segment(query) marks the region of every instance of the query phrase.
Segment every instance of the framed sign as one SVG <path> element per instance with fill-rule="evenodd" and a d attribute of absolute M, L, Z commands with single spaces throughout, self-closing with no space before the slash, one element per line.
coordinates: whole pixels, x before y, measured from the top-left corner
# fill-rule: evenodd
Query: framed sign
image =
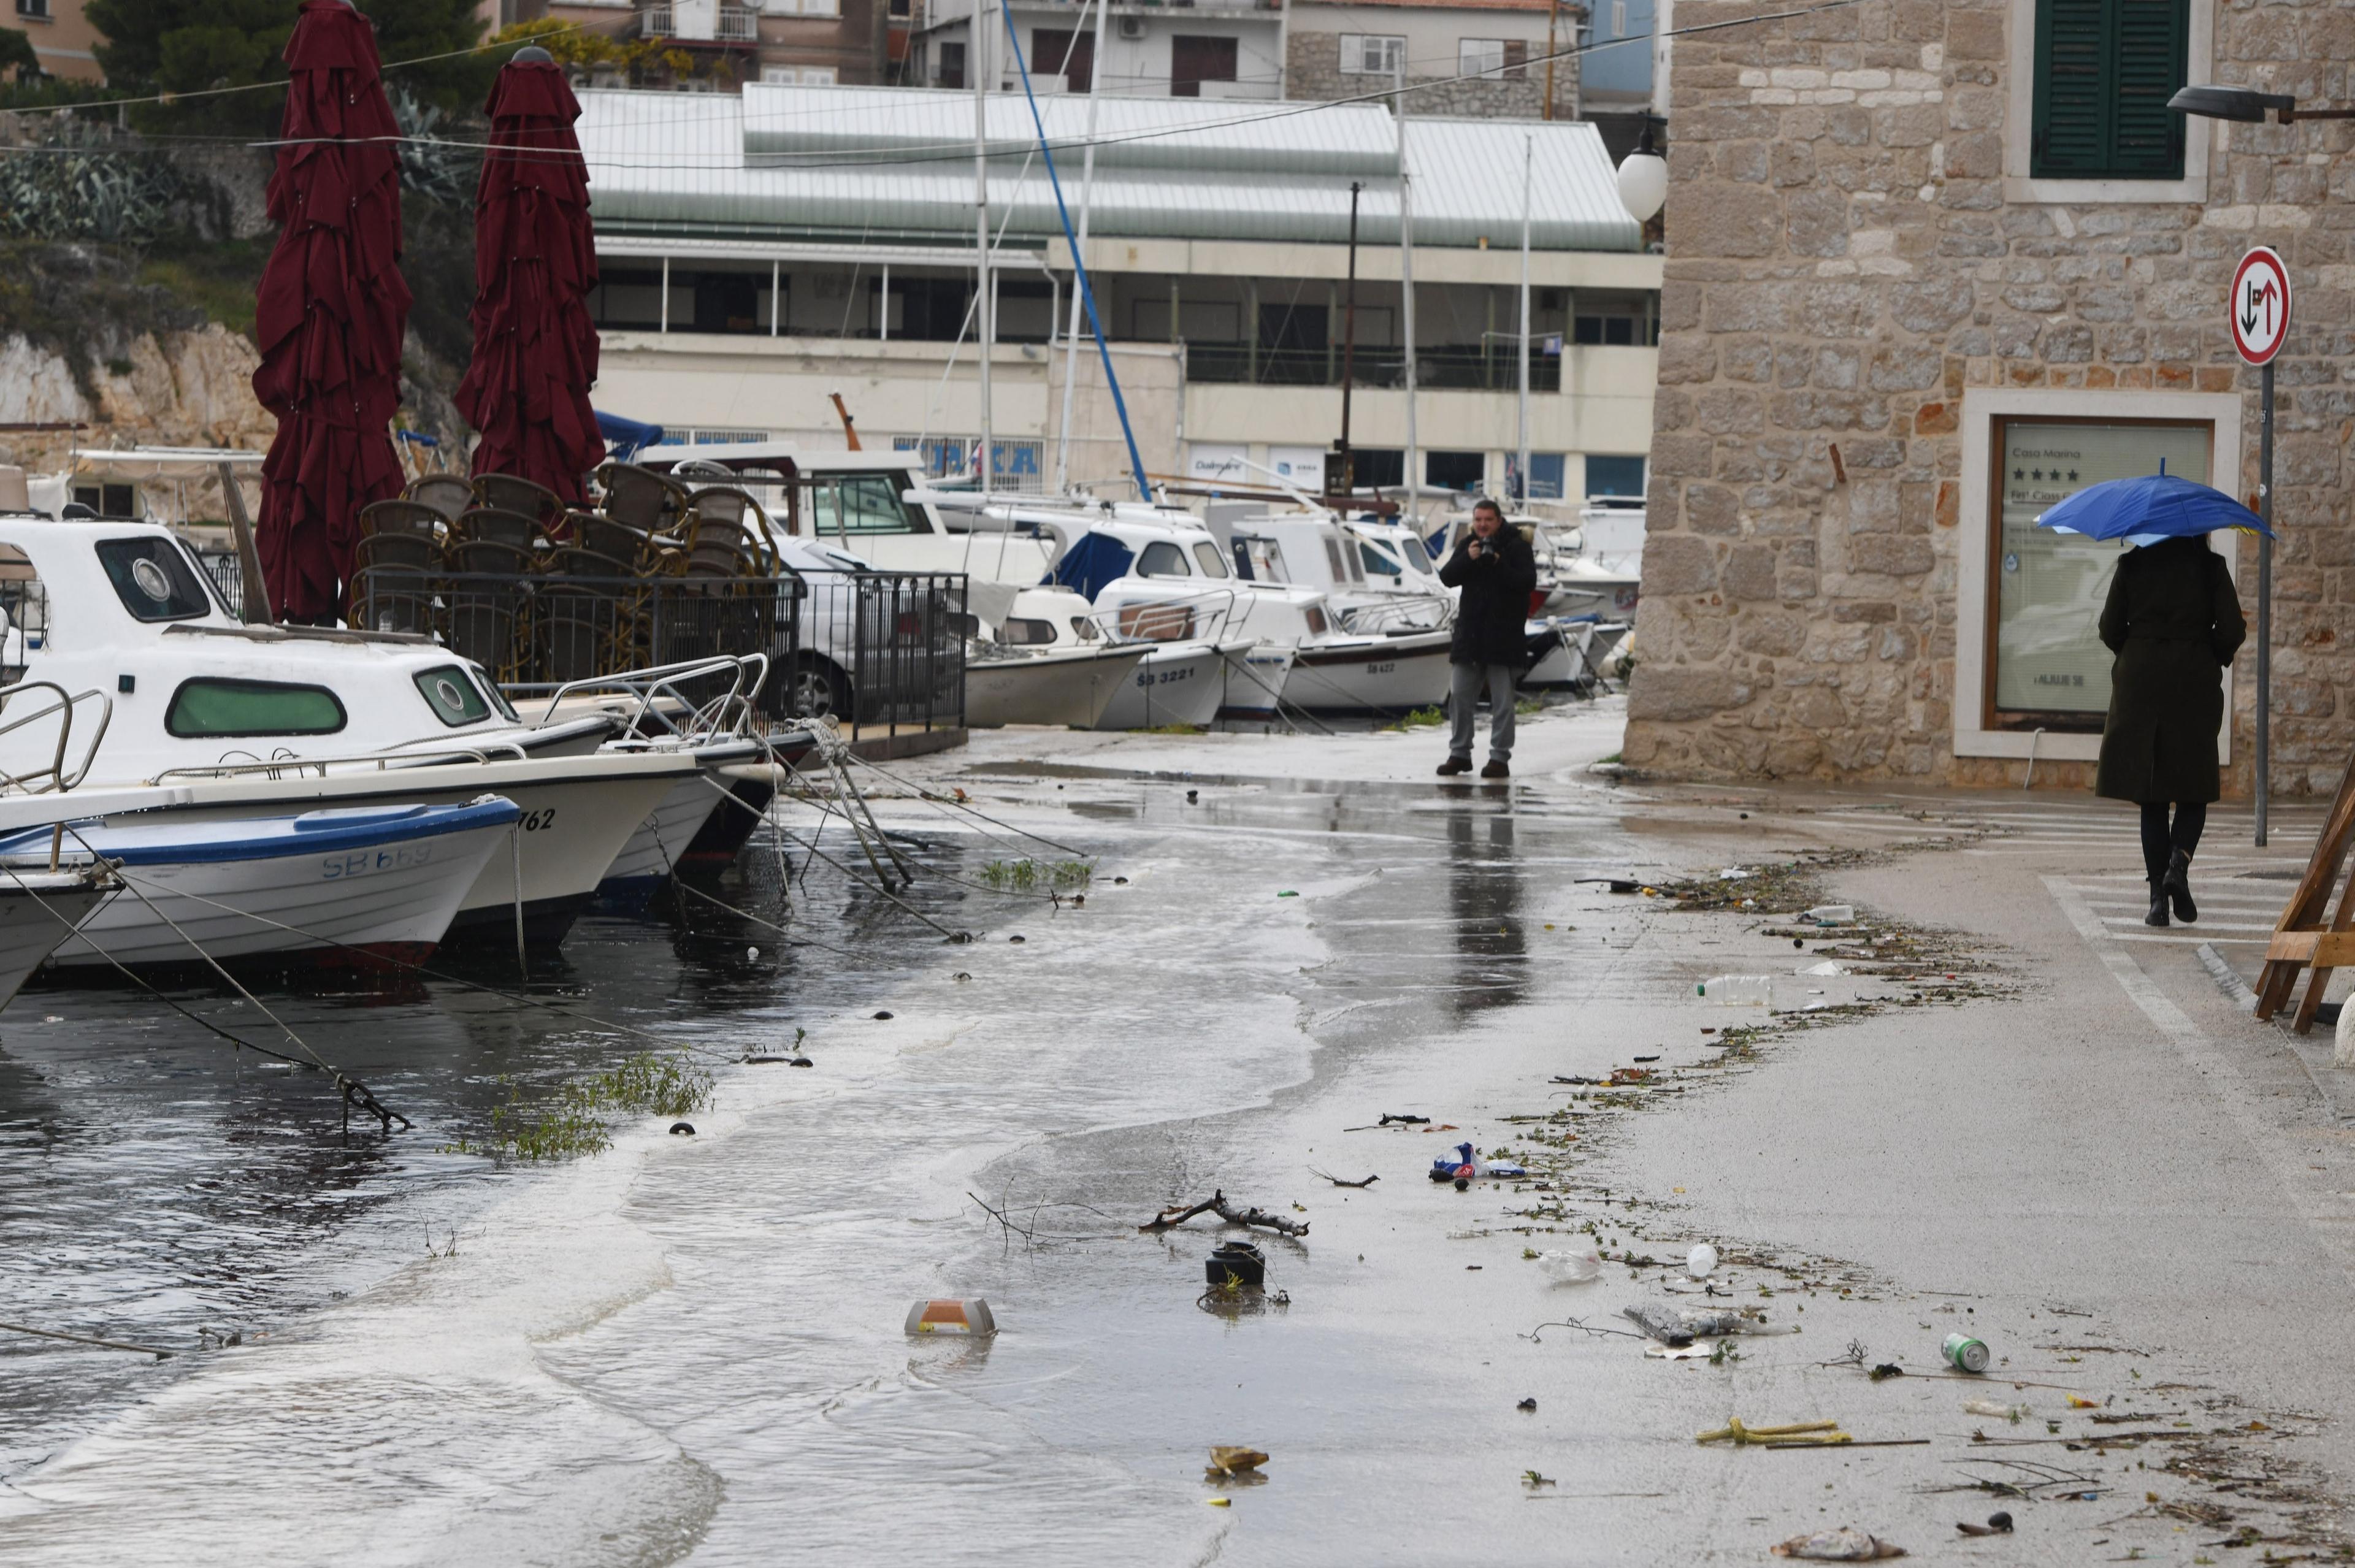
<path fill-rule="evenodd" d="M 2124 545 L 2036 528 L 2035 519 L 2053 505 L 2094 483 L 2165 472 L 2206 484 L 2211 470 L 2213 429 L 2210 422 L 1998 417 L 1992 433 L 1990 546 L 1986 720 L 1988 727 L 2099 731 L 2109 702 L 2112 654 L 2099 641 L 2097 624 Z"/>

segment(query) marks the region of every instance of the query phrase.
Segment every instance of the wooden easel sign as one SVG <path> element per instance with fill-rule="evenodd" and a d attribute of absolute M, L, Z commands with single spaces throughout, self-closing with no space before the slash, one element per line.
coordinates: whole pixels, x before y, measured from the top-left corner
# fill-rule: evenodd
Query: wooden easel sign
<path fill-rule="evenodd" d="M 2293 1018 L 2293 1028 L 2301 1034 L 2309 1031 L 2334 968 L 2355 965 L 2355 869 L 2342 884 L 2339 874 L 2355 842 L 2355 759 L 2343 774 L 2310 860 L 2277 923 L 2257 983 L 2255 1016 L 2260 1021 L 2273 1018 L 2287 1001 L 2302 968 L 2311 975 L 2305 994 Z M 2325 907 L 2334 884 L 2339 884 L 2338 897 L 2325 922 Z"/>

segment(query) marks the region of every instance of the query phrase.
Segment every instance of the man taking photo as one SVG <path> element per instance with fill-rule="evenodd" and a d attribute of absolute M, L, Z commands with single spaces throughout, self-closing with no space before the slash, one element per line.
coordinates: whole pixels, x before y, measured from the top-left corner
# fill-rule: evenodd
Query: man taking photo
<path fill-rule="evenodd" d="M 1440 570 L 1441 581 L 1461 590 L 1452 639 L 1451 753 L 1436 771 L 1440 776 L 1456 776 L 1471 771 L 1477 703 L 1484 683 L 1491 708 L 1488 759 L 1479 775 L 1486 780 L 1509 777 L 1509 760 L 1515 736 L 1517 672 L 1525 656 L 1526 624 L 1537 571 L 1531 549 L 1518 530 L 1507 527 L 1500 505 L 1485 497 L 1475 506 L 1469 532 Z"/>

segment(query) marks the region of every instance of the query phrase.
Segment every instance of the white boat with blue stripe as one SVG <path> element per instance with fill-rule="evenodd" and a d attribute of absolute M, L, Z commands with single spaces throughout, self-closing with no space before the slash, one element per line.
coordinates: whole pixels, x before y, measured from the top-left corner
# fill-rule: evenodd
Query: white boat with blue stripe
<path fill-rule="evenodd" d="M 18 832 L 0 839 L 0 869 L 17 873 L 110 865 L 122 885 L 53 955 L 51 965 L 70 969 L 202 966 L 207 958 L 292 966 L 378 969 L 423 962 L 439 944 L 468 891 L 495 855 L 512 852 L 519 810 L 504 796 L 486 795 L 455 805 L 400 805 L 315 810 L 283 817 L 200 820 L 175 811 L 149 820 L 86 818 Z"/>

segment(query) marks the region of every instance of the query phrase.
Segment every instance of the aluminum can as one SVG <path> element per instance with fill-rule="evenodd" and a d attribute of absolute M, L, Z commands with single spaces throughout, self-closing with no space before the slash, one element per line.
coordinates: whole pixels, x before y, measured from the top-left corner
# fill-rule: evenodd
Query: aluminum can
<path fill-rule="evenodd" d="M 1959 1371 L 1971 1373 L 1986 1373 L 1991 1360 L 1991 1352 L 1984 1340 L 1961 1333 L 1954 1333 L 1945 1338 L 1942 1352 L 1945 1360 Z"/>

